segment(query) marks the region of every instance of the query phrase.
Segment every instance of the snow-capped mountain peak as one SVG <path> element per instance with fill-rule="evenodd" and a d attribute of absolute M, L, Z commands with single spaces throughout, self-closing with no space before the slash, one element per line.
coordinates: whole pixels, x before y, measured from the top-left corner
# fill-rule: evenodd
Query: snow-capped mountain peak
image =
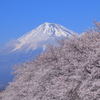
<path fill-rule="evenodd" d="M 12 51 L 20 50 L 24 48 L 26 48 L 27 45 L 27 51 L 31 49 L 33 49 L 33 50 L 37 48 L 37 46 L 43 45 L 45 43 L 43 42 L 48 43 L 47 41 L 51 42 L 49 41 L 53 42 L 55 37 L 69 37 L 73 34 L 77 34 L 76 33 L 66 28 L 61 25 L 52 23 L 45 22 L 45 23 L 39 26 L 35 29 L 27 33 L 21 37 L 17 39 L 19 42 L 20 43 L 16 43 L 15 46 L 15 47 Z"/>
<path fill-rule="evenodd" d="M 48 23 L 47 22 L 39 26 L 35 29 L 22 36 L 21 38 L 17 39 L 20 40 L 20 41 L 24 39 L 26 39 L 27 40 L 28 39 L 29 40 L 29 38 L 32 38 L 36 36 L 42 37 L 41 36 L 50 36 L 53 35 L 58 37 L 60 37 L 60 36 L 68 36 L 69 35 L 69 36 L 76 33 L 58 24 L 54 24 L 54 23 Z M 27 38 L 27 39 L 26 38 Z"/>

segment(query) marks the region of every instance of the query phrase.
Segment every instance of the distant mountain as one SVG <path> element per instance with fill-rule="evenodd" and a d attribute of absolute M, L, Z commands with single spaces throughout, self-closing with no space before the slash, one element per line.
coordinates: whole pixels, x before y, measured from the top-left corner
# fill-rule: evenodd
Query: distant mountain
<path fill-rule="evenodd" d="M 78 34 L 58 24 L 50 23 L 48 23 L 46 22 L 35 29 L 27 33 L 21 37 L 16 40 L 10 41 L 11 42 L 7 43 L 7 46 L 2 49 L 1 51 L 0 49 L 0 74 L 2 74 L 0 78 L 1 78 L 0 81 L 1 86 L 4 83 L 5 84 L 12 80 L 12 77 L 10 77 L 10 73 L 12 70 L 12 66 L 19 63 L 24 62 L 30 59 L 34 59 L 34 56 L 38 54 L 38 53 L 42 53 L 46 48 L 46 44 L 53 44 L 57 45 L 56 40 L 55 42 L 55 38 L 69 37 L 70 37 L 75 34 Z M 3 78 L 4 77 L 6 78 Z"/>
<path fill-rule="evenodd" d="M 73 34 L 77 34 L 76 33 L 58 24 L 51 23 L 47 23 L 47 22 L 41 25 L 35 29 L 29 32 L 16 40 L 10 41 L 7 46 L 7 47 L 2 50 L 4 51 L 2 52 L 6 51 L 5 54 L 7 53 L 11 53 L 16 51 L 21 52 L 27 52 L 31 50 L 33 51 L 34 50 L 38 48 L 44 47 L 42 48 L 44 48 L 46 44 L 50 43 L 55 44 L 55 38 L 68 37 L 72 36 Z M 5 53 L 3 53 L 1 53 L 3 54 Z"/>

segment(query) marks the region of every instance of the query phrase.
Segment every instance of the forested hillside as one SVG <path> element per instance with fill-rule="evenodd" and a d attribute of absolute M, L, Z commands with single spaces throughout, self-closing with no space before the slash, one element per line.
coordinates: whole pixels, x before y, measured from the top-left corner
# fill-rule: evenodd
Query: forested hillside
<path fill-rule="evenodd" d="M 24 63 L 19 66 L 15 66 L 15 72 L 16 76 L 13 82 L 11 82 L 4 92 L 2 92 L 0 96 L 0 100 L 100 100 L 100 23 L 98 22 L 94 22 L 97 27 L 97 28 L 86 31 L 84 34 L 80 35 L 74 36 L 70 38 L 59 40 L 58 42 L 60 46 L 48 45 L 48 49 L 45 53 L 40 55 L 33 61 Z"/>

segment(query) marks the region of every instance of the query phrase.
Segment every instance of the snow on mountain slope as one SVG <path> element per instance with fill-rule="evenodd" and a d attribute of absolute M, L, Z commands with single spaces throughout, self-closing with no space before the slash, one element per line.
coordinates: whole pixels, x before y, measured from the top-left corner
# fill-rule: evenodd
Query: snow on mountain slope
<path fill-rule="evenodd" d="M 38 47 L 44 46 L 46 43 L 54 42 L 56 37 L 69 37 L 73 34 L 77 34 L 76 33 L 58 24 L 51 23 L 47 23 L 47 22 L 41 25 L 35 29 L 29 32 L 21 37 L 17 40 L 18 42 L 14 44 L 14 49 L 11 51 L 13 52 L 17 50 L 19 50 L 19 51 L 25 48 L 26 48 L 26 52 L 27 51 L 31 50 L 29 49 L 34 50 Z"/>

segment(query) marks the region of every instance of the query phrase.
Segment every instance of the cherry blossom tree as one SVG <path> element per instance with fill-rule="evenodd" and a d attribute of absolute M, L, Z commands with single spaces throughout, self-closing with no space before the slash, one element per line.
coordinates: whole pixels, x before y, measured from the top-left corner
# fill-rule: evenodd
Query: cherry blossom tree
<path fill-rule="evenodd" d="M 79 36 L 74 36 L 70 38 L 59 40 L 58 39 L 59 46 L 49 45 L 48 46 L 48 50 L 42 54 L 37 57 L 34 61 L 24 63 L 19 66 L 15 66 L 15 70 L 14 74 L 16 74 L 16 75 L 13 82 L 9 83 L 9 86 L 7 86 L 6 90 L 1 93 L 0 96 L 0 100 L 100 100 L 100 23 L 98 22 L 94 22 L 97 27 L 97 28 L 87 31 L 83 34 Z"/>

